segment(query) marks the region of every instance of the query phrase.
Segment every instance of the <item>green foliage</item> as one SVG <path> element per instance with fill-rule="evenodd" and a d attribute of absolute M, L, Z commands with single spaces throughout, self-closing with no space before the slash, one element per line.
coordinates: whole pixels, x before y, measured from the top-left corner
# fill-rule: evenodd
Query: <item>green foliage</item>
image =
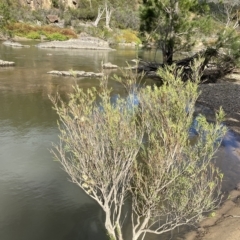
<path fill-rule="evenodd" d="M 117 28 L 124 29 L 128 29 L 130 28 L 134 30 L 139 30 L 140 22 L 139 14 L 138 11 L 135 10 L 130 8 L 124 9 L 126 8 L 120 8 L 122 9 L 117 9 L 114 13 L 112 23 L 113 26 Z"/>
<path fill-rule="evenodd" d="M 12 36 L 13 34 L 8 28 L 8 26 L 13 19 L 12 18 L 9 5 L 6 3 L 0 3 L 0 32 L 1 32 L 5 35 Z"/>
<path fill-rule="evenodd" d="M 8 5 L 1 3 L 0 4 L 0 14 L 2 17 L 1 22 L 4 24 L 8 24 L 8 23 L 11 19 L 10 9 Z"/>
<path fill-rule="evenodd" d="M 140 28 L 143 33 L 147 36 L 147 40 L 151 40 L 156 42 L 158 47 L 162 50 L 163 56 L 163 61 L 166 63 L 171 64 L 173 60 L 173 54 L 178 50 L 186 49 L 190 49 L 194 44 L 195 39 L 191 36 L 196 36 L 196 34 L 200 34 L 200 30 L 206 28 L 208 25 L 206 20 L 203 21 L 203 12 L 205 17 L 207 14 L 207 6 L 204 1 L 190 0 L 179 0 L 175 1 L 167 0 L 160 1 L 156 0 L 144 0 L 140 12 L 141 24 Z M 147 33 L 151 35 L 147 35 Z"/>
<path fill-rule="evenodd" d="M 41 10 L 35 10 L 34 12 L 33 10 L 31 14 L 33 19 L 32 20 L 33 21 L 35 20 L 36 22 L 36 20 L 41 22 L 42 24 L 46 23 L 45 24 L 47 23 L 46 17 L 47 13 L 45 11 Z M 31 18 L 29 19 L 30 21 L 31 19 Z"/>
<path fill-rule="evenodd" d="M 76 33 L 74 32 L 70 29 L 64 28 L 60 28 L 48 25 L 42 26 L 33 25 L 21 23 L 13 23 L 9 25 L 8 25 L 7 29 L 12 32 L 16 35 L 18 36 L 25 37 L 33 39 L 39 39 L 41 35 L 45 35 L 49 40 L 60 40 L 60 41 L 69 39 L 70 38 L 76 38 Z"/>
<path fill-rule="evenodd" d="M 74 20 L 91 21 L 93 21 L 96 16 L 96 11 L 92 9 L 86 8 L 80 8 L 80 7 L 75 9 L 73 8 L 68 8 L 67 11 L 65 11 L 63 15 L 64 21 L 64 25 L 67 26 L 71 26 L 71 22 Z"/>
<path fill-rule="evenodd" d="M 204 41 L 205 45 L 209 48 L 215 49 L 216 52 L 223 53 L 218 56 L 217 61 L 220 67 L 222 64 L 226 69 L 229 65 L 231 70 L 235 65 L 239 65 L 240 54 L 238 50 L 240 46 L 240 38 L 238 30 L 239 20 L 239 8 L 240 4 L 239 1 L 235 0 L 230 1 L 228 0 L 217 1 L 209 0 L 210 9 L 211 11 L 211 15 L 214 16 L 214 20 L 211 21 L 214 25 L 214 28 L 212 32 L 212 37 L 211 41 Z"/>
<path fill-rule="evenodd" d="M 98 13 L 98 8 L 104 8 L 106 1 L 108 6 L 114 9 L 113 14 L 111 17 L 111 25 L 115 28 L 131 28 L 135 30 L 139 30 L 139 16 L 138 11 L 136 5 L 136 1 L 132 1 L 130 2 L 126 0 L 122 1 L 112 1 L 108 0 L 108 1 L 103 0 L 99 1 L 95 0 L 83 0 L 78 2 L 77 8 L 71 8 L 65 9 L 64 14 L 65 26 L 70 26 L 72 20 L 90 21 L 94 21 L 97 17 Z M 103 19 L 105 20 L 105 15 L 103 15 Z"/>
<path fill-rule="evenodd" d="M 64 26 L 66 27 L 71 26 L 72 17 L 70 12 L 69 11 L 65 11 L 67 12 L 64 12 L 63 16 L 64 22 Z"/>
<path fill-rule="evenodd" d="M 111 89 L 108 89 L 108 82 L 106 77 L 100 81 L 100 89 L 91 88 L 86 91 L 76 87 L 75 93 L 70 95 L 70 100 L 67 104 L 59 98 L 59 102 L 53 99 L 52 100 L 61 122 L 59 126 L 61 143 L 56 148 L 55 157 L 59 160 L 74 182 L 80 187 L 101 206 L 105 213 L 105 226 L 109 236 L 114 239 L 122 239 L 122 219 L 125 219 L 126 212 L 122 208 L 127 196 L 131 197 L 131 204 L 130 213 L 132 228 L 132 240 L 140 239 L 150 230 L 154 233 L 160 234 L 182 225 L 193 224 L 201 218 L 203 213 L 213 209 L 218 202 L 219 198 L 222 175 L 214 165 L 212 160 L 226 131 L 226 127 L 221 125 L 224 114 L 221 109 L 216 115 L 216 120 L 215 124 L 207 122 L 204 116 L 200 115 L 196 118 L 197 124 L 198 140 L 195 144 L 191 144 L 189 138 L 189 130 L 194 120 L 194 106 L 199 94 L 198 90 L 200 62 L 196 62 L 192 67 L 195 81 L 181 81 L 182 70 L 174 66 L 159 69 L 158 73 L 164 81 L 161 87 L 156 86 L 139 88 L 134 74 L 125 72 L 124 78 L 114 78 L 123 84 L 129 94 L 127 98 L 118 96 L 113 103 Z M 138 105 L 134 104 L 137 98 Z M 114 204 L 114 211 L 111 210 Z"/>
<path fill-rule="evenodd" d="M 71 15 L 73 19 L 80 19 L 85 21 L 90 20 L 92 21 L 96 16 L 96 11 L 92 10 L 94 9 L 84 8 L 76 8 L 78 9 L 69 8 L 68 10 Z"/>
<path fill-rule="evenodd" d="M 217 34 L 217 38 L 215 43 L 214 46 L 217 49 L 224 49 L 224 50 L 228 56 L 229 57 L 233 59 L 238 65 L 239 63 L 240 55 L 239 51 L 240 45 L 240 37 L 238 32 L 234 29 L 230 27 L 226 28 L 222 31 Z"/>
<path fill-rule="evenodd" d="M 189 82 L 185 84 L 181 80 L 181 70 L 175 76 L 175 67 L 168 67 L 168 69 L 160 69 L 159 74 L 164 80 L 163 86 L 159 88 L 155 87 L 153 90 L 149 87 L 143 89 L 140 98 L 140 104 L 144 106 L 145 110 L 142 117 L 146 123 L 147 141 L 147 145 L 142 153 L 141 157 L 142 161 L 137 164 L 137 168 L 138 176 L 134 183 L 135 188 L 134 195 L 139 215 L 144 214 L 157 215 L 172 218 L 170 210 L 180 216 L 191 215 L 197 218 L 201 217 L 197 205 L 210 210 L 215 203 L 208 198 L 217 187 L 221 180 L 217 170 L 210 162 L 216 149 L 219 144 L 216 139 L 221 139 L 222 135 L 225 134 L 226 129 L 221 126 L 218 121 L 222 118 L 223 114 L 221 110 L 217 119 L 217 124 L 209 124 L 202 115 L 197 118 L 198 125 L 196 129 L 199 135 L 198 142 L 194 145 L 189 144 L 188 130 L 191 126 L 193 120 L 194 104 L 198 96 L 197 85 L 196 83 Z M 194 193 L 197 188 L 198 193 Z"/>
<path fill-rule="evenodd" d="M 29 32 L 26 36 L 27 38 L 32 39 L 40 39 L 41 37 L 41 35 L 37 32 Z"/>
<path fill-rule="evenodd" d="M 99 28 L 92 27 L 86 28 L 82 27 L 78 27 L 77 30 L 77 32 L 85 32 L 90 35 L 96 37 L 98 37 L 102 39 L 107 40 L 112 44 L 125 43 L 130 43 L 141 44 L 141 41 L 139 37 L 138 39 L 137 32 L 130 29 L 120 30 L 109 31 L 108 29 L 103 27 L 104 28 L 98 27 Z"/>
<path fill-rule="evenodd" d="M 52 41 L 56 40 L 59 41 L 63 41 L 68 40 L 68 37 L 60 33 L 53 33 L 51 34 L 45 34 L 45 35 L 47 39 Z"/>
<path fill-rule="evenodd" d="M 98 37 L 102 39 L 105 39 L 106 33 L 109 37 L 108 33 L 110 32 L 106 30 L 99 27 L 98 28 L 94 27 L 87 27 L 81 26 L 77 26 L 76 28 L 76 32 L 79 33 L 84 32 L 94 37 Z"/>
<path fill-rule="evenodd" d="M 52 4 L 52 7 L 57 8 L 59 8 L 59 0 L 51 0 Z"/>
<path fill-rule="evenodd" d="M 141 44 L 141 40 L 137 37 L 137 32 L 134 31 L 130 29 L 126 29 L 124 30 L 120 30 L 116 32 L 118 33 L 114 34 L 114 38 L 116 43 L 132 43 Z"/>

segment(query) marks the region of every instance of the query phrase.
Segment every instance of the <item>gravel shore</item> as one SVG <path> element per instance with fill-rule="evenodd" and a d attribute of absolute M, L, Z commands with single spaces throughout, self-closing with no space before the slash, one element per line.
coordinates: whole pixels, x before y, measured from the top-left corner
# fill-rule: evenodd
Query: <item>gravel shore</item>
<path fill-rule="evenodd" d="M 198 100 L 200 110 L 211 109 L 206 111 L 212 112 L 218 109 L 222 106 L 226 114 L 226 120 L 225 122 L 229 129 L 234 131 L 239 138 L 240 136 L 240 73 L 236 74 L 231 74 L 213 84 L 204 84 L 200 85 L 201 94 Z M 184 238 L 177 238 L 184 240 L 240 240 L 240 183 L 236 185 L 236 189 L 229 193 L 229 197 L 219 209 L 215 211 L 214 217 L 207 218 L 200 223 L 197 230 L 187 233 Z M 228 147 L 228 151 L 231 151 L 234 158 L 235 165 L 230 166 L 237 170 L 239 169 L 240 153 L 240 141 L 236 141 L 234 145 Z M 225 157 L 225 152 L 220 149 L 219 156 Z M 230 159 L 225 159 L 228 161 L 233 161 Z"/>
<path fill-rule="evenodd" d="M 218 110 L 221 105 L 226 114 L 226 119 L 225 123 L 231 129 L 240 134 L 240 74 L 231 74 L 222 79 L 218 80 L 217 83 L 209 84 L 202 84 L 199 88 L 201 92 L 198 102 L 214 110 Z"/>

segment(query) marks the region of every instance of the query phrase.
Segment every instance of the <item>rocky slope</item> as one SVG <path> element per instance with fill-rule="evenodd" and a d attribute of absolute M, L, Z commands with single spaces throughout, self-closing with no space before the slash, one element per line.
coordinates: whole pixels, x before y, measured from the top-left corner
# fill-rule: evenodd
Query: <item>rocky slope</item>
<path fill-rule="evenodd" d="M 21 5 L 26 7 L 30 7 L 31 10 L 44 9 L 48 9 L 52 8 L 52 0 L 18 0 Z M 78 3 L 78 0 L 58 0 L 59 4 L 62 4 L 67 7 L 77 7 Z"/>

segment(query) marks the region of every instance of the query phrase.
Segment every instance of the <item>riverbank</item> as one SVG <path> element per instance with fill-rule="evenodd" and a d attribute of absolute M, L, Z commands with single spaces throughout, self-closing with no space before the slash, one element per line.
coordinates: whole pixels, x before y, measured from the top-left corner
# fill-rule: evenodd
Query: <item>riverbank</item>
<path fill-rule="evenodd" d="M 200 223 L 196 231 L 193 231 L 186 234 L 184 238 L 177 239 L 186 240 L 240 240 L 240 190 L 234 190 L 230 192 L 230 196 L 228 200 L 224 202 L 224 204 L 218 210 L 214 212 L 214 216 L 207 218 Z"/>
<path fill-rule="evenodd" d="M 213 110 L 218 110 L 222 105 L 222 107 L 226 114 L 226 118 L 225 123 L 230 129 L 239 134 L 240 134 L 240 72 L 236 72 L 228 75 L 223 78 L 218 80 L 217 83 L 209 84 L 204 84 L 200 85 L 201 94 L 198 100 L 200 103 L 207 106 Z"/>
<path fill-rule="evenodd" d="M 200 86 L 201 94 L 198 100 L 198 102 L 213 110 L 217 110 L 221 105 L 226 113 L 226 119 L 225 123 L 238 140 L 234 144 L 229 146 L 229 151 L 231 151 L 238 164 L 240 160 L 240 73 L 234 73 L 224 77 L 223 79 L 219 79 L 215 84 L 204 84 Z M 202 221 L 198 226 L 197 230 L 189 232 L 184 238 L 180 238 L 178 239 L 191 240 L 236 240 L 240 239 L 240 184 L 236 184 L 235 189 L 228 193 L 227 192 L 228 198 L 219 209 L 214 212 L 213 216 Z M 224 157 L 224 152 L 220 149 L 218 155 Z"/>

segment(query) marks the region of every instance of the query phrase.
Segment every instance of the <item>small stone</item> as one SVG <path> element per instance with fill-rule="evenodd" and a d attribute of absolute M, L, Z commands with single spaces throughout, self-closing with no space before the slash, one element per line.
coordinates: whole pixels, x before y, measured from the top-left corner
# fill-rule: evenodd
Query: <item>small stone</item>
<path fill-rule="evenodd" d="M 236 190 L 240 191 L 240 184 L 239 182 L 236 186 Z"/>
<path fill-rule="evenodd" d="M 206 232 L 206 230 L 204 228 L 200 227 L 197 229 L 197 234 L 198 232 L 199 236 L 203 236 Z"/>
<path fill-rule="evenodd" d="M 5 67 L 10 66 L 14 66 L 15 64 L 16 63 L 12 62 L 0 60 L 0 66 Z"/>
<path fill-rule="evenodd" d="M 63 76 L 80 77 L 102 77 L 103 75 L 103 73 L 86 72 L 84 71 L 60 71 L 55 70 L 47 72 L 47 74 L 58 75 Z"/>
<path fill-rule="evenodd" d="M 113 64 L 109 62 L 108 63 L 104 63 L 103 66 L 104 69 L 114 69 L 118 68 L 118 66 Z"/>

